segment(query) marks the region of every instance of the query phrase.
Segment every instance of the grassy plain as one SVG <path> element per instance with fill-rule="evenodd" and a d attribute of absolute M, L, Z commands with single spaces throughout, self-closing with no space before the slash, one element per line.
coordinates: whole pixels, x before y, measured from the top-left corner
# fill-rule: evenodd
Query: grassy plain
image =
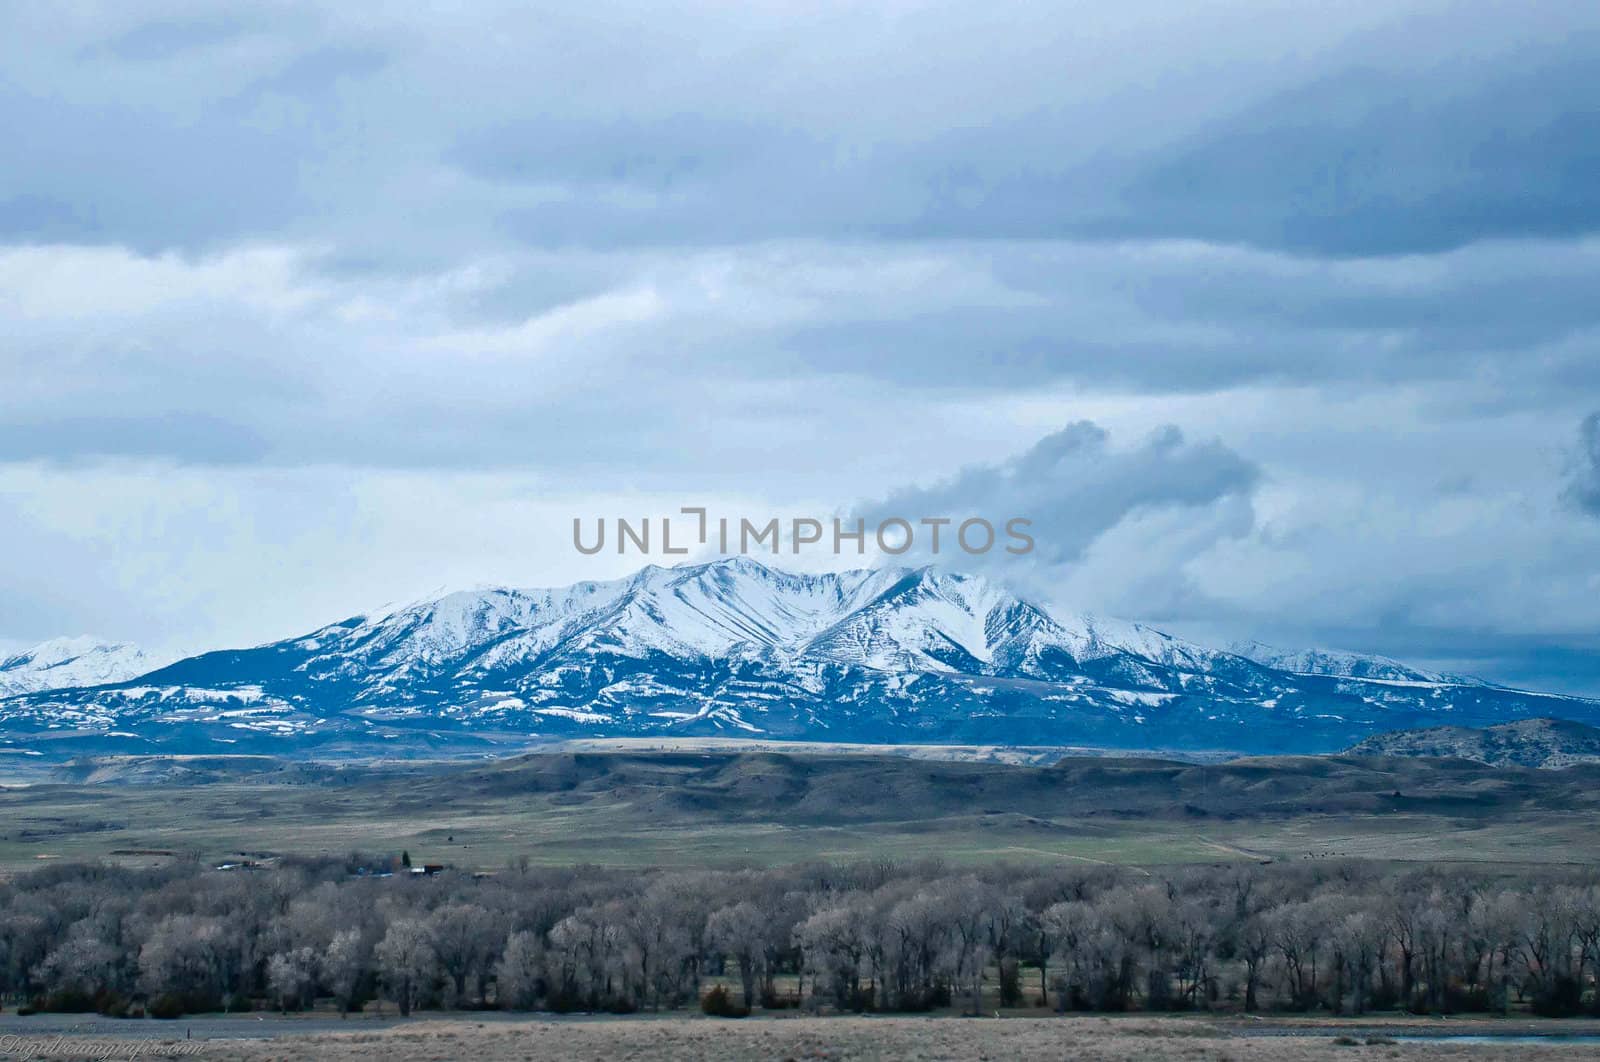
<path fill-rule="evenodd" d="M 1369 1058 L 1429 1062 L 1448 1059 L 1574 1060 L 1594 1057 L 1594 1043 L 1524 1042 L 1503 1039 L 1486 1042 L 1417 1042 L 1397 1038 L 1440 1031 L 1408 1025 L 1307 1029 L 1300 1036 L 1291 1028 L 1264 1029 L 1181 1018 L 1044 1017 L 1000 1020 L 915 1017 L 797 1017 L 735 1021 L 685 1017 L 632 1019 L 515 1021 L 427 1020 L 376 1032 L 322 1032 L 228 1043 L 225 1057 L 243 1059 L 290 1058 L 432 1060 L 467 1057 L 487 1062 L 605 1062 L 621 1059 L 698 1061 L 727 1059 L 878 1060 L 1070 1059 L 1091 1062 L 1182 1059 L 1191 1062 L 1312 1062 Z"/>
<path fill-rule="evenodd" d="M 1440 760 L 1274 759 L 1205 766 L 1144 759 L 1080 759 L 1047 766 L 921 761 L 896 756 L 681 753 L 542 754 L 489 763 L 370 768 L 310 768 L 255 762 L 245 767 L 218 760 L 112 762 L 72 781 L 0 790 L 0 872 L 13 872 L 54 860 L 111 859 L 147 863 L 172 858 L 224 859 L 239 853 L 411 852 L 413 860 L 492 870 L 508 863 L 711 866 L 864 859 L 1152 864 L 1350 857 L 1427 861 L 1600 862 L 1600 768 L 1535 771 Z"/>

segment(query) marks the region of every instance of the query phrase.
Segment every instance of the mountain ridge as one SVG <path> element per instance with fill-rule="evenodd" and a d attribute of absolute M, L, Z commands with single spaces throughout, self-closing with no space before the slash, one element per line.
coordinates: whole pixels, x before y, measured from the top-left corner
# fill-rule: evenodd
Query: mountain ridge
<path fill-rule="evenodd" d="M 0 750 L 42 755 L 174 752 L 355 756 L 493 752 L 579 737 L 737 736 L 806 741 L 1222 749 L 1244 752 L 1330 752 L 1377 732 L 1449 722 L 1476 726 L 1553 712 L 1600 723 L 1600 702 L 1520 691 L 1428 673 L 1378 658 L 1325 654 L 1313 661 L 1339 673 L 1298 672 L 1185 641 L 1142 624 L 1084 616 L 1058 617 L 982 578 L 925 566 L 800 575 L 737 556 L 702 564 L 645 568 L 623 579 L 557 588 L 464 590 L 323 626 L 307 634 L 250 648 L 201 653 L 128 680 L 98 686 L 40 691 L 0 699 Z"/>

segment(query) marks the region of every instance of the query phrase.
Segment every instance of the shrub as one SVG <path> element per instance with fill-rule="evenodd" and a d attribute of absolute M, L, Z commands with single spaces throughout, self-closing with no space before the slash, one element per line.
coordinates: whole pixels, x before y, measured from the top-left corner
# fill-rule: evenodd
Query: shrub
<path fill-rule="evenodd" d="M 84 992 L 73 989 L 62 989 L 48 994 L 35 997 L 31 1002 L 33 1009 L 41 1013 L 70 1013 L 77 1014 L 95 1012 L 95 998 Z"/>
<path fill-rule="evenodd" d="M 547 999 L 548 1009 L 557 1014 L 562 1014 L 596 1009 L 591 1006 L 589 1001 L 573 991 L 560 989 L 550 994 Z"/>
<path fill-rule="evenodd" d="M 1492 1009 L 1492 1003 L 1488 989 L 1480 987 L 1469 990 L 1453 985 L 1446 988 L 1444 994 L 1443 1009 L 1444 1013 L 1482 1013 Z"/>
<path fill-rule="evenodd" d="M 1399 1008 L 1400 996 L 1400 987 L 1391 984 L 1373 986 L 1370 991 L 1369 1008 L 1375 1010 L 1391 1010 Z"/>
<path fill-rule="evenodd" d="M 1545 1017 L 1572 1017 L 1582 1012 L 1582 986 L 1576 979 L 1569 976 L 1556 977 L 1551 984 L 1535 994 L 1531 1002 L 1531 1009 L 1535 1014 Z"/>
<path fill-rule="evenodd" d="M 701 1008 L 704 1013 L 710 1016 L 728 1018 L 742 1018 L 749 1015 L 749 1008 L 741 1005 L 735 1005 L 730 994 L 724 986 L 716 985 L 701 998 Z"/>
<path fill-rule="evenodd" d="M 631 1014 L 637 1012 L 638 1006 L 636 1002 L 624 996 L 615 996 L 603 1001 L 600 1009 L 612 1014 Z"/>
<path fill-rule="evenodd" d="M 877 1009 L 874 989 L 857 986 L 851 991 L 847 1009 L 857 1013 L 873 1011 Z"/>
<path fill-rule="evenodd" d="M 797 993 L 781 994 L 771 987 L 762 987 L 759 998 L 761 1007 L 768 1010 L 795 1009 L 801 1007 L 801 999 Z"/>
<path fill-rule="evenodd" d="M 920 1013 L 949 1005 L 949 990 L 936 987 L 931 990 L 908 992 L 901 995 L 895 1001 L 894 1010 L 905 1013 Z"/>
<path fill-rule="evenodd" d="M 248 997 L 230 996 L 225 1005 L 223 1000 L 207 993 L 192 993 L 164 992 L 150 1000 L 146 1008 L 150 1017 L 162 1019 L 173 1019 L 186 1014 L 206 1013 L 232 1009 L 237 1002 L 243 999 L 242 1010 L 251 1009 Z"/>
<path fill-rule="evenodd" d="M 149 1002 L 148 1013 L 151 1018 L 166 1020 L 172 1020 L 181 1017 L 185 1012 L 184 1001 L 181 996 L 175 993 L 162 993 Z"/>
<path fill-rule="evenodd" d="M 118 1018 L 128 1017 L 129 1004 L 127 1000 L 118 993 L 104 989 L 95 996 L 94 1007 L 95 1012 L 103 1016 Z"/>

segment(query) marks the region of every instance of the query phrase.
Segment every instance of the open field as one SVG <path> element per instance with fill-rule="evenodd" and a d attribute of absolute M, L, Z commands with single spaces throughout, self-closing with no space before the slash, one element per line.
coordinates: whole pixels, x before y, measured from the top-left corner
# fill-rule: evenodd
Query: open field
<path fill-rule="evenodd" d="M 1051 766 L 942 762 L 856 755 L 701 752 L 538 754 L 487 764 L 344 768 L 217 760 L 113 762 L 85 773 L 95 784 L 47 784 L 0 790 L 0 870 L 13 871 L 47 862 L 106 858 L 137 863 L 185 857 L 220 859 L 236 853 L 410 851 L 416 859 L 491 870 L 509 863 L 712 866 L 784 864 L 814 858 L 837 860 L 942 858 L 953 863 L 997 861 L 1140 864 L 1350 857 L 1428 861 L 1600 862 L 1600 768 L 1541 771 L 1422 759 L 1284 758 L 1206 766 L 1147 759 L 1072 758 Z M 157 784 L 117 784 L 152 777 L 168 779 Z"/>
<path fill-rule="evenodd" d="M 1595 1057 L 1594 1024 L 1545 1023 L 1532 1038 L 1520 1023 L 1386 1021 L 1382 1019 L 1349 1023 L 1274 1021 L 1250 1023 L 1181 1018 L 1087 1017 L 994 1020 L 914 1017 L 795 1017 L 733 1021 L 688 1017 L 501 1019 L 457 1015 L 397 1023 L 290 1018 L 201 1018 L 179 1023 L 0 1020 L 0 1036 L 39 1041 L 68 1036 L 84 1049 L 78 1054 L 51 1054 L 51 1058 L 91 1058 L 110 1041 L 139 1042 L 149 1058 L 189 1051 L 188 1057 L 262 1060 L 290 1058 L 432 1060 L 468 1057 L 486 1062 L 659 1060 L 778 1059 L 812 1060 L 1070 1058 L 1076 1060 L 1181 1059 L 1198 1062 L 1284 1062 L 1370 1058 L 1429 1062 L 1446 1059 L 1574 1059 Z"/>

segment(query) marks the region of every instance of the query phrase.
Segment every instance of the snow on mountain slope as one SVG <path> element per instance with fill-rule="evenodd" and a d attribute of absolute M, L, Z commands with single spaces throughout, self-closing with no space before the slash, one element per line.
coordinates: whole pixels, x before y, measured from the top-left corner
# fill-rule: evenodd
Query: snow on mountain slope
<path fill-rule="evenodd" d="M 1290 752 L 1332 751 L 1379 731 L 1438 724 L 1472 726 L 1553 713 L 1600 723 L 1600 703 L 1462 683 L 1385 660 L 1342 654 L 1284 654 L 1251 644 L 1244 654 L 1207 649 L 1140 624 L 1082 616 L 1057 617 L 985 579 L 932 569 L 884 568 L 818 575 L 785 573 L 744 557 L 707 564 L 645 568 L 627 579 L 537 590 L 489 589 L 452 593 L 373 615 L 355 617 L 284 642 L 191 657 L 127 682 L 32 692 L 0 699 L 0 750 L 266 752 L 312 756 L 426 755 L 516 748 L 533 741 L 588 737 L 749 737 L 815 741 L 1051 745 Z"/>
<path fill-rule="evenodd" d="M 1230 646 L 1228 651 L 1268 667 L 1293 673 L 1406 682 L 1453 684 L 1483 684 L 1480 680 L 1459 676 L 1441 674 L 1411 667 L 1386 657 L 1320 649 L 1302 650 L 1284 650 L 1255 641 L 1243 641 Z"/>
<path fill-rule="evenodd" d="M 0 697 L 68 687 L 93 686 L 135 678 L 163 662 L 151 658 L 132 644 L 103 641 L 86 636 L 46 641 L 0 661 Z"/>

